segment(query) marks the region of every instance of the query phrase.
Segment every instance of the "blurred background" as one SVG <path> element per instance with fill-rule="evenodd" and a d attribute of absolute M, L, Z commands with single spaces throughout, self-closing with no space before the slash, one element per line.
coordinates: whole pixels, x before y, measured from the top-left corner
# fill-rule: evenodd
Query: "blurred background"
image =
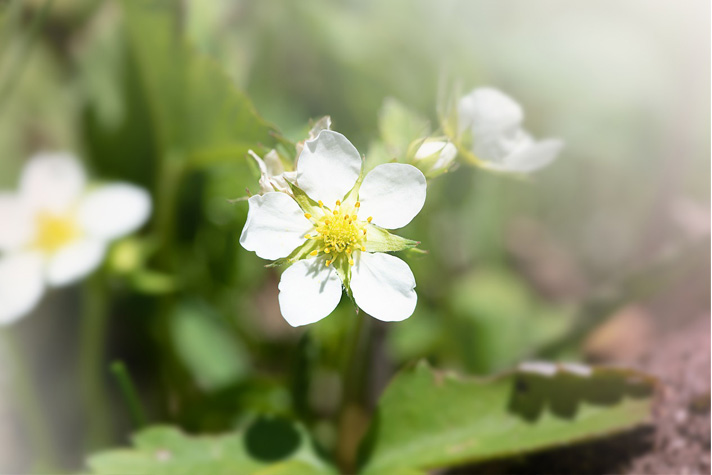
<path fill-rule="evenodd" d="M 128 15 L 120 1 L 13 0 L 0 2 L 0 188 L 14 191 L 22 165 L 37 150 L 62 150 L 76 152 L 96 180 L 127 180 L 149 189 L 157 211 L 141 234 L 116 243 L 102 269 L 82 284 L 49 292 L 31 315 L 4 331 L 0 369 L 0 472 L 29 471 L 39 457 L 56 470 L 78 470 L 89 451 L 126 442 L 132 424 L 110 363 L 124 362 L 152 422 L 173 422 L 192 432 L 227 431 L 264 412 L 300 416 L 327 446 L 336 436 L 328 421 L 340 399 L 339 349 L 356 315 L 345 297 L 333 315 L 308 329 L 293 329 L 281 318 L 277 301 L 278 272 L 237 243 L 247 212 L 247 203 L 227 201 L 258 190 L 256 171 L 245 155 L 247 149 L 274 145 L 276 129 L 293 142 L 305 139 L 309 120 L 330 114 L 334 127 L 366 155 L 379 135 L 379 115 L 385 98 L 393 98 L 437 125 L 438 89 L 455 81 L 464 91 L 487 85 L 503 90 L 523 104 L 526 127 L 537 137 L 560 137 L 567 144 L 557 162 L 526 180 L 488 174 L 465 165 L 431 182 L 425 209 L 401 234 L 421 241 L 429 255 L 408 260 L 416 277 L 419 300 L 415 314 L 405 322 L 386 326 L 372 322 L 366 401 L 373 402 L 395 370 L 410 361 L 425 357 L 436 366 L 476 375 L 491 374 L 532 358 L 636 364 L 652 343 L 699 319 L 709 320 L 710 138 L 710 4 L 703 1 L 632 0 L 569 2 L 563 0 L 411 1 L 212 1 L 156 2 L 155 15 Z M 244 128 L 223 131 L 215 122 L 233 98 L 230 86 L 245 92 L 264 122 L 241 118 Z M 106 319 L 95 333 L 88 333 L 97 307 Z M 198 67 L 222 72 L 218 82 Z M 187 117 L 178 129 L 171 119 Z"/>

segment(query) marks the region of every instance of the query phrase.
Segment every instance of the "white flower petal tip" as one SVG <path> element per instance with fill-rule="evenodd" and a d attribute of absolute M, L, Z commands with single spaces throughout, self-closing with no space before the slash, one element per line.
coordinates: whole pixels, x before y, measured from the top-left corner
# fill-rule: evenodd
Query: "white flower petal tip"
<path fill-rule="evenodd" d="M 291 326 L 295 327 L 314 323 L 329 315 L 337 307 L 342 295 L 342 289 L 341 282 L 334 268 L 325 266 L 323 257 L 298 261 L 283 272 L 279 285 L 279 302 L 281 312 L 284 318 Z"/>
<path fill-rule="evenodd" d="M 415 291 L 415 279 L 408 265 L 400 259 L 391 255 L 383 253 L 369 253 L 363 252 L 357 258 L 356 265 L 352 267 L 351 288 L 356 304 L 371 316 L 379 320 L 390 322 L 395 322 L 404 320 L 412 315 L 417 303 L 417 295 Z"/>
<path fill-rule="evenodd" d="M 151 198 L 147 191 L 136 186 L 124 183 L 117 183 L 103 186 L 87 194 L 82 200 L 79 211 L 79 218 L 82 228 L 88 235 L 100 239 L 111 240 L 128 234 L 140 228 L 148 219 L 151 213 Z"/>
<path fill-rule="evenodd" d="M 58 287 L 68 285 L 74 283 L 93 272 L 101 263 L 104 257 L 106 249 L 106 245 L 101 241 L 93 239 L 85 239 L 72 242 L 59 250 L 48 259 L 46 272 L 47 274 L 46 278 L 49 285 Z"/>
<path fill-rule="evenodd" d="M 246 250 L 255 252 L 260 258 L 274 260 L 288 256 L 292 251 L 305 242 L 304 236 L 314 227 L 306 217 L 304 213 L 293 198 L 281 192 L 270 192 L 263 195 L 254 195 L 248 199 L 249 209 L 247 219 L 240 238 L 240 243 Z"/>
<path fill-rule="evenodd" d="M 31 311 L 38 303 L 44 291 L 43 262 L 40 253 L 19 253 L 0 258 L 0 325 L 11 324 Z"/>
<path fill-rule="evenodd" d="M 590 377 L 593 373 L 593 368 L 587 365 L 579 363 L 554 363 L 539 361 L 522 362 L 517 368 L 522 372 L 537 374 L 547 377 L 551 377 L 560 372 L 566 373 L 581 377 Z"/>
<path fill-rule="evenodd" d="M 362 160 L 356 148 L 342 134 L 329 130 L 322 130 L 316 138 L 306 142 L 297 162 L 297 184 L 311 198 L 316 201 L 321 201 L 330 205 L 343 198 L 354 186 L 361 172 Z"/>
<path fill-rule="evenodd" d="M 373 223 L 386 229 L 398 229 L 408 224 L 420 211 L 425 203 L 426 195 L 426 179 L 422 172 L 412 165 L 393 163 L 378 165 L 365 177 L 359 191 L 359 197 L 360 205 L 359 216 L 364 218 L 371 217 Z"/>
<path fill-rule="evenodd" d="M 460 132 L 470 128 L 474 134 L 487 133 L 500 133 L 506 130 L 520 125 L 524 117 L 522 108 L 513 98 L 494 88 L 484 87 L 475 89 L 458 101 L 458 125 Z"/>
<path fill-rule="evenodd" d="M 556 139 L 547 139 L 536 143 L 519 151 L 513 153 L 504 160 L 503 168 L 508 171 L 527 173 L 533 172 L 542 168 L 553 162 L 562 150 L 564 145 L 563 141 Z"/>
<path fill-rule="evenodd" d="M 523 362 L 519 364 L 518 368 L 521 372 L 537 374 L 547 377 L 552 377 L 557 373 L 558 369 L 557 365 L 552 363 L 547 362 L 535 361 L 531 361 L 527 362 Z"/>
<path fill-rule="evenodd" d="M 83 191 L 86 179 L 84 171 L 80 163 L 74 156 L 63 153 L 43 153 L 36 155 L 28 161 L 23 170 L 20 180 L 20 193 L 26 204 L 35 209 L 41 209 L 56 213 L 61 213 L 74 204 Z"/>
<path fill-rule="evenodd" d="M 472 152 L 476 158 L 482 162 L 484 167 L 504 172 L 527 173 L 535 171 L 551 163 L 559 153 L 563 145 L 562 141 L 555 139 L 535 141 L 521 126 L 524 116 L 521 106 L 509 96 L 493 88 L 479 88 L 462 98 L 458 104 L 458 116 L 459 132 L 470 131 L 472 141 Z"/>
<path fill-rule="evenodd" d="M 593 374 L 593 370 L 590 366 L 579 363 L 562 363 L 560 365 L 562 370 L 569 373 L 582 377 L 589 377 Z"/>

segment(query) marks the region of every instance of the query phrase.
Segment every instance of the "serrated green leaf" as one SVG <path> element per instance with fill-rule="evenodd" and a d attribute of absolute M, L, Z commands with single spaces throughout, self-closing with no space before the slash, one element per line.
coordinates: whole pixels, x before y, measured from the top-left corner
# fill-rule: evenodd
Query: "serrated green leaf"
<path fill-rule="evenodd" d="M 398 374 L 380 400 L 375 418 L 360 451 L 362 474 L 392 473 L 402 469 L 427 469 L 453 466 L 544 449 L 608 435 L 636 426 L 649 420 L 655 381 L 652 377 L 632 370 L 603 368 L 590 368 L 590 374 L 585 374 L 588 367 L 542 364 L 546 368 L 554 368 L 554 373 L 515 371 L 493 379 L 461 379 L 449 374 L 436 373 L 424 363 Z"/>
<path fill-rule="evenodd" d="M 337 472 L 316 455 L 303 429 L 297 431 L 297 444 L 292 451 L 281 459 L 273 460 L 263 460 L 256 457 L 249 449 L 243 433 L 234 433 L 212 436 L 190 436 L 172 426 L 154 426 L 141 431 L 132 438 L 133 448 L 112 449 L 90 456 L 86 463 L 93 474 L 152 475 L 184 475 L 279 474 L 332 474 Z"/>
<path fill-rule="evenodd" d="M 275 129 L 258 116 L 246 95 L 237 89 L 232 82 L 216 63 L 194 50 L 181 35 L 177 4 L 171 1 L 159 0 L 128 0 L 123 2 L 130 48 L 137 61 L 141 79 L 146 90 L 152 115 L 157 126 L 161 143 L 164 149 L 172 152 L 171 156 L 186 158 L 191 164 L 199 166 L 225 160 L 241 159 L 249 149 L 259 143 L 274 144 Z"/>

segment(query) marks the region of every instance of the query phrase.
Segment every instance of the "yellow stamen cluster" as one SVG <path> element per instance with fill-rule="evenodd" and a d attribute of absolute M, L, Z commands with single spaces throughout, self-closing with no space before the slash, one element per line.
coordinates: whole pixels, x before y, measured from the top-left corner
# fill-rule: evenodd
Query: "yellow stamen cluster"
<path fill-rule="evenodd" d="M 350 265 L 355 265 L 351 254 L 356 250 L 365 251 L 364 243 L 366 239 L 366 223 L 359 221 L 356 212 L 361 204 L 356 202 L 353 209 L 342 209 L 341 202 L 337 201 L 333 209 L 329 209 L 324 206 L 323 202 L 319 201 L 319 205 L 325 214 L 315 222 L 317 235 L 313 236 L 309 234 L 305 235 L 306 238 L 321 241 L 317 249 L 311 252 L 312 257 L 322 253 L 330 256 L 325 263 L 329 267 L 338 257 L 343 255 L 347 258 Z M 308 213 L 304 213 L 308 220 L 313 216 Z M 368 222 L 372 221 L 369 216 Z"/>
<path fill-rule="evenodd" d="M 36 218 L 36 236 L 34 246 L 40 250 L 48 253 L 52 253 L 73 240 L 77 238 L 80 234 L 77 224 L 73 216 L 58 216 L 45 212 L 40 212 Z"/>

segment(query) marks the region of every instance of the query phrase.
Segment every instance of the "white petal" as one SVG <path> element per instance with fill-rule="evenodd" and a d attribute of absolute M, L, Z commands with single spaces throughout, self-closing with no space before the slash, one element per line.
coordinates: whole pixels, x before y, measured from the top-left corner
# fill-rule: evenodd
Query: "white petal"
<path fill-rule="evenodd" d="M 284 166 L 276 150 L 272 149 L 265 155 L 264 159 L 264 163 L 266 168 L 266 172 L 271 176 L 275 176 L 280 175 L 285 172 Z"/>
<path fill-rule="evenodd" d="M 26 314 L 33 309 L 40 299 L 44 291 L 43 270 L 43 261 L 40 253 L 19 253 L 0 258 L 0 325 L 10 324 Z"/>
<path fill-rule="evenodd" d="M 370 315 L 382 321 L 401 321 L 413 314 L 417 301 L 417 295 L 414 289 L 416 285 L 414 276 L 408 265 L 400 259 L 391 255 L 383 253 L 363 253 L 356 257 L 356 264 L 352 267 L 351 284 L 351 289 L 357 305 Z"/>
<path fill-rule="evenodd" d="M 289 324 L 294 327 L 313 323 L 322 319 L 331 313 L 336 307 L 341 299 L 342 291 L 341 283 L 333 266 L 327 267 L 324 258 L 319 258 L 300 260 L 285 270 L 281 277 L 279 285 L 279 302 L 282 315 Z"/>
<path fill-rule="evenodd" d="M 396 229 L 407 225 L 418 213 L 423 207 L 426 196 L 426 179 L 422 172 L 412 165 L 393 163 L 378 165 L 365 177 L 359 191 L 359 200 L 361 204 L 359 215 L 362 219 L 373 217 L 372 223 L 387 229 Z"/>
<path fill-rule="evenodd" d="M 519 126 L 523 119 L 523 112 L 521 106 L 509 96 L 494 88 L 477 88 L 458 102 L 458 126 L 461 132 L 466 129 L 470 129 L 475 137 L 481 134 L 496 134 Z"/>
<path fill-rule="evenodd" d="M 17 195 L 6 193 L 0 193 L 0 251 L 6 252 L 14 250 L 26 245 L 31 241 L 34 229 L 34 224 L 30 210 L 20 199 Z"/>
<path fill-rule="evenodd" d="M 503 168 L 511 171 L 522 172 L 530 172 L 546 166 L 554 160 L 561 150 L 563 146 L 563 141 L 555 139 L 548 139 L 535 143 L 528 147 L 523 148 L 513 153 L 504 159 Z"/>
<path fill-rule="evenodd" d="M 518 368 L 521 372 L 537 374 L 548 377 L 554 376 L 558 371 L 558 365 L 549 362 L 539 361 L 527 361 L 519 364 Z"/>
<path fill-rule="evenodd" d="M 473 152 L 478 159 L 489 162 L 504 169 L 504 162 L 507 157 L 518 151 L 523 150 L 531 146 L 534 142 L 530 135 L 520 128 L 516 128 L 505 132 L 496 134 L 484 134 L 474 138 L 473 147 Z"/>
<path fill-rule="evenodd" d="M 48 260 L 47 265 L 47 280 L 50 285 L 55 286 L 62 286 L 70 284 L 86 276 L 96 269 L 101 263 L 105 254 L 106 247 L 103 242 L 95 239 L 83 239 L 71 243 L 55 252 Z"/>
<path fill-rule="evenodd" d="M 326 205 L 332 208 L 337 200 L 342 200 L 346 194 L 352 189 L 359 176 L 361 168 L 361 158 L 355 147 L 341 134 L 328 130 L 322 130 L 316 139 L 306 142 L 303 150 L 299 156 L 297 164 L 297 184 L 303 190 L 315 201 L 321 200 Z"/>
<path fill-rule="evenodd" d="M 78 218 L 81 226 L 88 235 L 103 240 L 112 240 L 135 231 L 146 222 L 151 212 L 151 199 L 149 194 L 143 189 L 127 183 L 115 183 L 108 185 L 102 186 L 90 192 L 82 199 L 79 210 Z"/>
<path fill-rule="evenodd" d="M 68 154 L 53 153 L 55 154 L 42 153 L 35 156 L 26 164 L 23 170 L 20 182 L 20 193 L 24 201 L 34 209 L 44 209 L 56 213 L 62 213 L 72 206 L 80 196 L 85 186 L 85 173 L 79 161 L 74 157 Z"/>
<path fill-rule="evenodd" d="M 273 260 L 288 256 L 293 250 L 305 242 L 304 235 L 314 229 L 309 220 L 305 218 L 304 213 L 295 201 L 285 193 L 277 192 L 270 192 L 263 195 L 254 195 L 248 200 L 249 208 L 247 219 L 240 238 L 241 245 L 246 249 L 255 252 L 260 258 Z"/>

